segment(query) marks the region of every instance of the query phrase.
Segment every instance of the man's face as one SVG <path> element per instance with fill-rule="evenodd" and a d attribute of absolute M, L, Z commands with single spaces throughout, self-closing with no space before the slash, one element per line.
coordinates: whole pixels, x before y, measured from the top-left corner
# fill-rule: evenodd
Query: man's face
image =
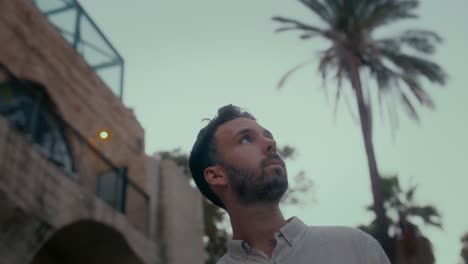
<path fill-rule="evenodd" d="M 287 189 L 288 185 L 286 168 L 284 163 L 276 148 L 276 143 L 271 133 L 262 127 L 254 120 L 246 118 L 238 118 L 225 123 L 220 126 L 215 133 L 217 154 L 220 160 L 218 163 L 225 171 L 228 177 L 230 183 L 238 197 L 240 202 L 245 205 L 263 202 L 278 202 Z"/>

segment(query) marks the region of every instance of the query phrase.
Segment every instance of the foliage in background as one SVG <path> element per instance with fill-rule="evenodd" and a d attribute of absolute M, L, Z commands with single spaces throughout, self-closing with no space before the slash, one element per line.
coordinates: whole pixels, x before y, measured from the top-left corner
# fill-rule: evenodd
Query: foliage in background
<path fill-rule="evenodd" d="M 313 190 L 314 185 L 312 181 L 306 176 L 305 171 L 299 171 L 294 177 L 289 176 L 289 185 L 288 189 L 284 195 L 281 200 L 281 205 L 298 206 L 304 206 L 304 201 L 301 196 Z M 297 154 L 295 148 L 288 145 L 286 145 L 283 147 L 278 149 L 278 151 L 286 162 L 294 160 Z M 315 201 L 313 200 L 309 200 L 308 203 Z"/>
<path fill-rule="evenodd" d="M 230 235 L 227 230 L 225 226 L 223 226 L 226 220 L 226 212 L 213 204 L 206 199 L 203 199 L 204 220 L 205 236 L 204 238 L 205 242 L 205 248 L 207 256 L 206 264 L 215 264 L 226 252 L 226 242 L 230 239 Z"/>
<path fill-rule="evenodd" d="M 190 176 L 189 163 L 189 159 L 188 154 L 184 153 L 180 148 L 176 148 L 171 151 L 163 151 L 156 153 L 160 156 L 161 160 L 173 160 L 186 176 Z"/>
<path fill-rule="evenodd" d="M 462 249 L 460 254 L 462 258 L 463 262 L 463 264 L 468 264 L 468 232 L 467 232 L 462 236 L 461 240 L 462 244 Z"/>
<path fill-rule="evenodd" d="M 416 223 L 420 222 L 426 225 L 442 228 L 441 215 L 437 209 L 431 205 L 421 205 L 417 203 L 414 198 L 417 187 L 417 185 L 412 185 L 405 189 L 401 188 L 397 175 L 382 178 L 382 191 L 384 200 L 384 204 L 387 214 L 387 220 L 389 224 L 387 232 L 389 235 L 388 246 L 391 250 L 387 254 L 393 264 L 396 256 L 410 258 L 416 256 L 426 261 L 420 264 L 434 263 L 434 257 L 430 241 L 423 235 Z M 376 219 L 371 224 L 359 226 L 360 229 L 372 235 L 376 233 Z M 401 245 L 401 255 L 397 255 L 397 245 Z M 368 206 L 366 210 L 373 211 L 373 206 Z"/>
<path fill-rule="evenodd" d="M 226 253 L 226 244 L 232 235 L 227 231 L 229 231 L 226 213 L 225 211 L 214 205 L 206 199 L 203 199 L 204 221 L 204 225 L 205 235 L 204 239 L 207 256 L 206 264 L 214 264 Z M 290 186 L 288 190 L 285 194 L 281 202 L 282 205 L 302 206 L 304 203 L 300 196 L 310 191 L 313 187 L 313 182 L 305 176 L 304 171 L 300 171 L 298 174 L 290 179 Z M 191 180 L 190 171 L 188 165 L 188 155 L 179 149 L 175 149 L 171 151 L 164 151 L 157 153 L 162 160 L 173 160 L 180 168 L 185 175 Z M 296 155 L 296 149 L 287 145 L 278 149 L 278 150 L 285 161 L 293 160 Z"/>
<path fill-rule="evenodd" d="M 295 30 L 300 32 L 300 39 L 305 40 L 319 38 L 327 41 L 330 45 L 319 54 L 318 70 L 325 85 L 331 73 L 337 82 L 335 92 L 335 114 L 340 98 L 349 96 L 353 99 L 359 118 L 367 159 L 376 218 L 374 235 L 388 253 L 385 243 L 389 238 L 387 234 L 388 224 L 384 206 L 383 186 L 374 151 L 373 138 L 374 109 L 376 102 L 382 113 L 385 106 L 393 129 L 398 126 L 396 102 L 400 102 L 410 117 L 419 122 L 418 105 L 434 109 L 434 102 L 423 86 L 423 79 L 433 83 L 443 85 L 446 80 L 446 74 L 440 66 L 427 58 L 436 51 L 436 45 L 442 41 L 440 36 L 429 30 L 411 29 L 394 36 L 377 38 L 373 33 L 377 30 L 399 21 L 417 18 L 415 11 L 419 5 L 419 0 L 299 0 L 302 4 L 321 20 L 323 26 L 304 23 L 294 19 L 277 16 L 272 19 L 282 25 L 276 32 Z M 295 71 L 311 63 L 315 63 L 317 59 L 313 58 L 293 68 L 284 75 L 279 82 L 278 87 L 282 86 Z M 375 86 L 362 85 L 363 74 L 370 75 L 376 82 Z M 349 82 L 350 86 L 343 87 L 343 82 Z M 327 95 L 330 88 L 324 85 Z"/>

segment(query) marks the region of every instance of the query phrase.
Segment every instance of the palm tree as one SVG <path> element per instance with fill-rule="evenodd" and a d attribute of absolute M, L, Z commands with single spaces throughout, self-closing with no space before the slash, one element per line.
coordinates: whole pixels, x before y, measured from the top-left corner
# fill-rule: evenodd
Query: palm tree
<path fill-rule="evenodd" d="M 352 93 L 356 101 L 364 144 L 368 162 L 373 198 L 373 208 L 376 216 L 379 234 L 384 238 L 388 229 L 388 223 L 383 203 L 381 181 L 374 152 L 372 106 L 373 97 L 377 94 L 380 107 L 389 100 L 399 99 L 412 119 L 419 121 L 419 116 L 416 106 L 416 102 L 425 107 L 434 108 L 434 102 L 422 86 L 421 77 L 438 84 L 443 85 L 446 79 L 446 75 L 440 66 L 423 57 L 434 53 L 436 44 L 441 42 L 441 37 L 432 31 L 424 30 L 408 30 L 398 35 L 385 38 L 374 38 L 374 32 L 379 28 L 404 19 L 412 19 L 417 17 L 414 12 L 420 2 L 416 0 L 299 0 L 310 10 L 323 21 L 325 25 L 321 27 L 300 22 L 294 19 L 279 17 L 271 18 L 283 25 L 276 32 L 295 30 L 301 31 L 300 39 L 308 39 L 319 37 L 328 41 L 331 45 L 321 52 L 318 68 L 325 82 L 331 69 L 338 84 L 335 103 L 336 105 L 343 91 L 342 82 L 347 79 L 351 85 Z M 364 71 L 368 71 L 377 84 L 373 89 L 362 85 L 361 76 Z M 309 63 L 310 61 L 295 67 L 284 75 L 277 86 L 281 88 L 292 73 Z M 395 107 L 393 103 L 389 108 L 393 120 L 397 120 Z"/>

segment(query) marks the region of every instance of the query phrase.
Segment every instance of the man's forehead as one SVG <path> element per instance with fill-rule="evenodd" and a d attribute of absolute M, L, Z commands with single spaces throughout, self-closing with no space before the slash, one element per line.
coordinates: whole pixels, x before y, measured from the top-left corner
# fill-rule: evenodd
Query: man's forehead
<path fill-rule="evenodd" d="M 248 129 L 255 130 L 259 130 L 263 131 L 264 129 L 263 127 L 254 120 L 247 118 L 236 118 L 225 123 L 218 127 L 218 128 L 215 134 L 215 137 L 234 136 L 235 135 L 239 132 Z"/>

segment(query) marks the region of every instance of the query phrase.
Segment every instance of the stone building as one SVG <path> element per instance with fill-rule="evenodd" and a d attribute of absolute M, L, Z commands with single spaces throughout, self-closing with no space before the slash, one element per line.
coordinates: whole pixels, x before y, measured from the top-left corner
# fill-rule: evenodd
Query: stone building
<path fill-rule="evenodd" d="M 174 264 L 190 263 L 199 264 L 204 262 L 203 241 L 203 220 L 200 194 L 192 188 L 174 163 L 145 155 L 144 130 L 131 111 L 122 103 L 124 62 L 116 50 L 76 0 L 0 0 L 0 264 L 104 263 L 141 264 L 163 263 Z"/>

